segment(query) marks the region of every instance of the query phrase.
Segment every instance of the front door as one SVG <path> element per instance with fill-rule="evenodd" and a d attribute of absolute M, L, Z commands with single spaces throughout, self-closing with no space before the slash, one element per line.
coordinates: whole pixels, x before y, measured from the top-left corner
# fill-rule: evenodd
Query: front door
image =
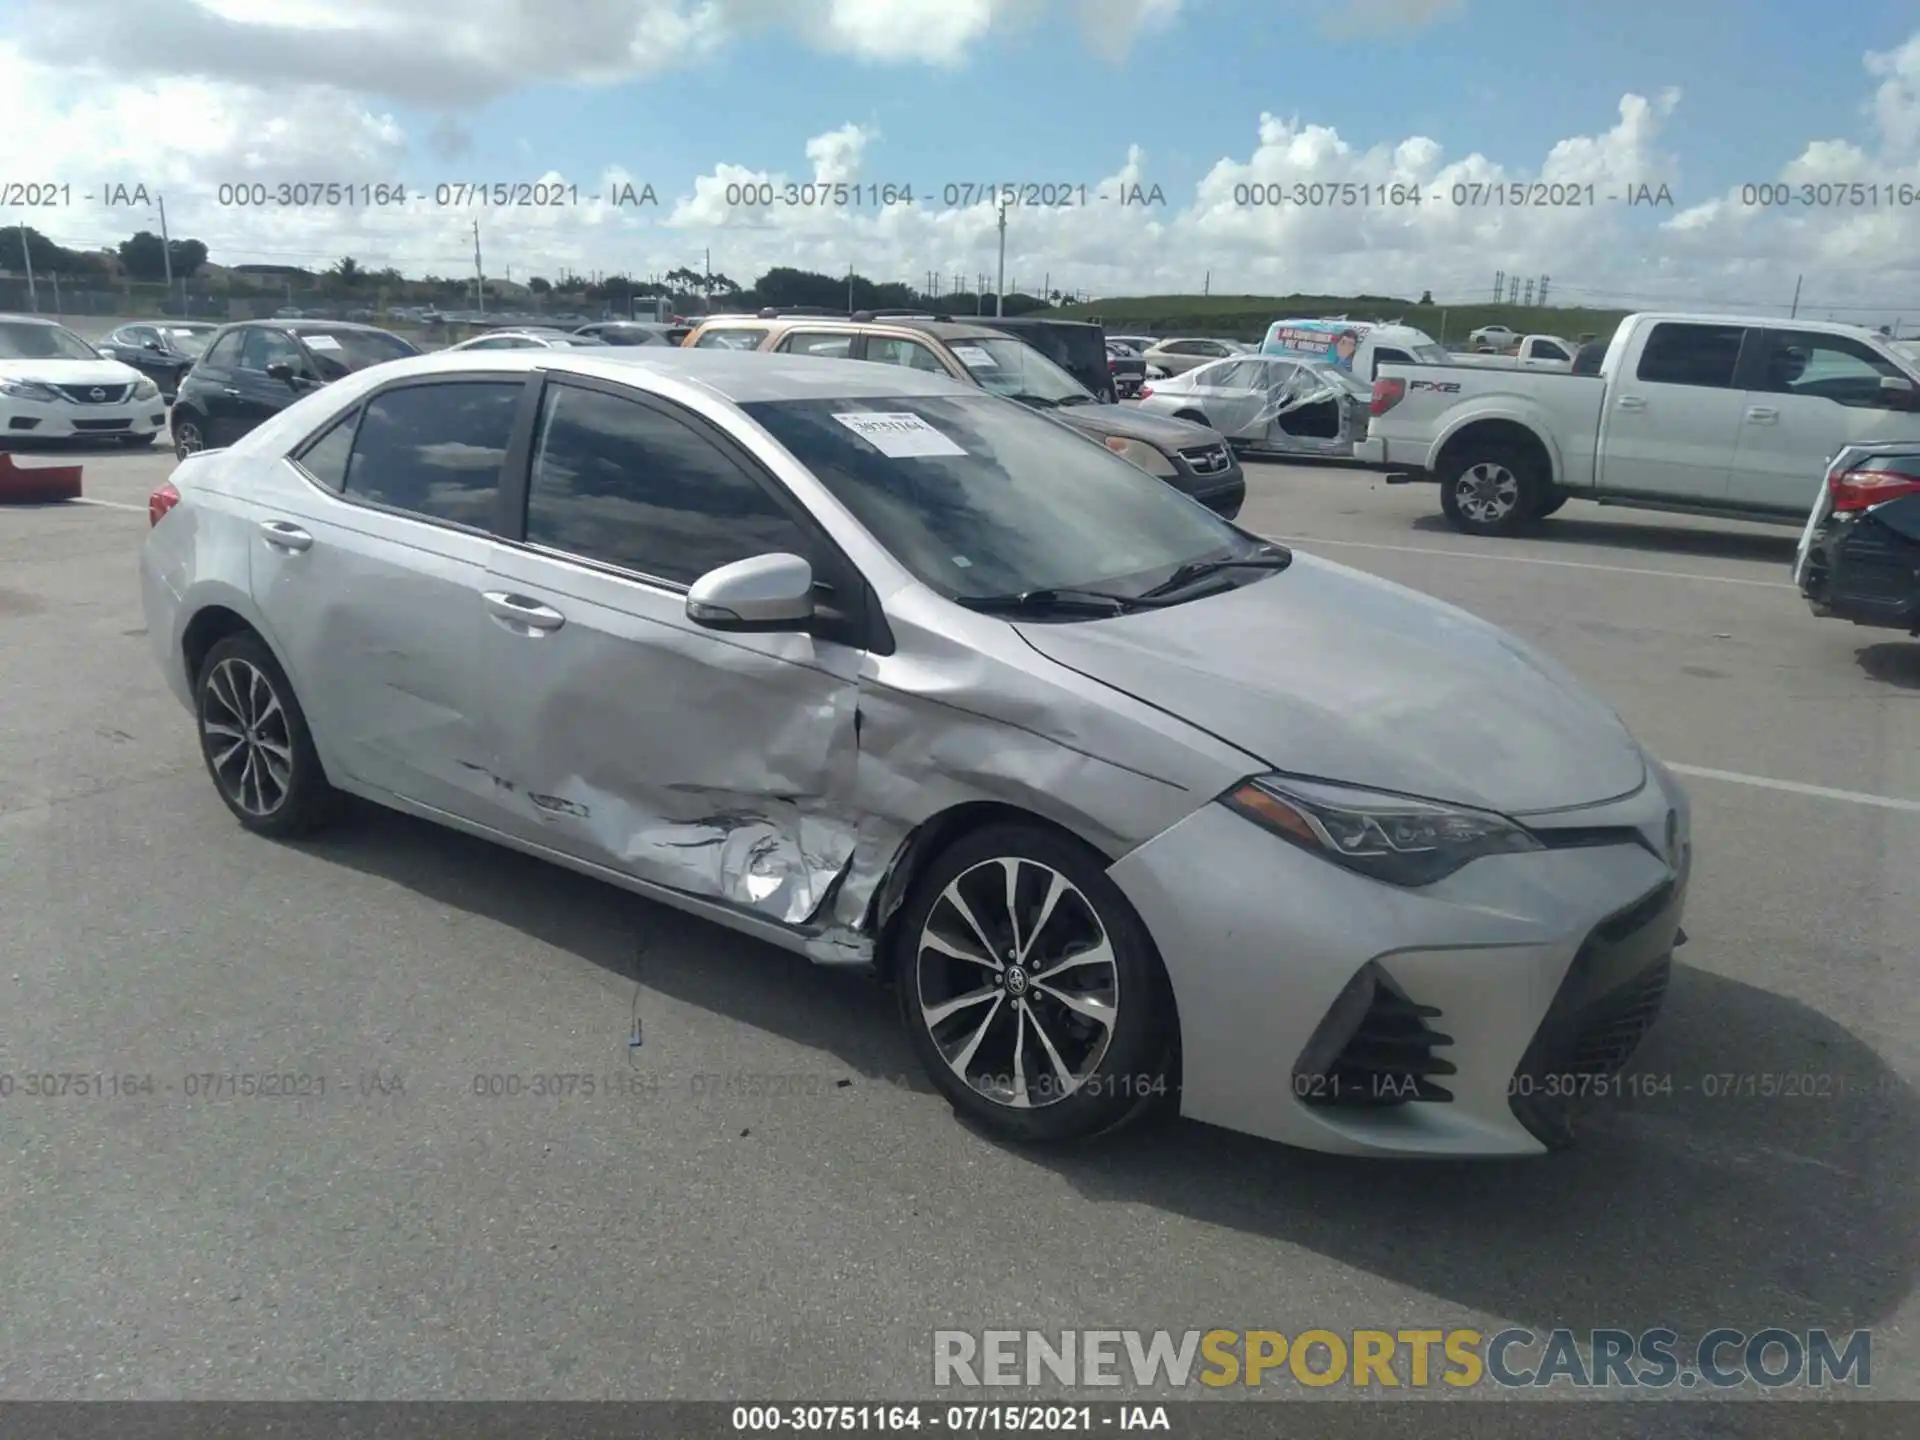
<path fill-rule="evenodd" d="M 527 383 L 521 376 L 466 376 L 413 383 L 380 392 L 288 462 L 269 468 L 248 484 L 252 591 L 330 764 L 365 785 L 463 817 L 497 825 L 500 809 L 483 718 L 480 645 L 503 466 Z"/>
<path fill-rule="evenodd" d="M 549 376 L 527 476 L 523 543 L 500 545 L 487 580 L 480 671 L 488 688 L 496 781 L 511 805 L 510 830 L 523 839 L 657 884 L 798 925 L 814 915 L 852 855 L 854 826 L 849 807 L 856 742 L 857 677 L 865 655 L 828 613 L 814 633 L 739 634 L 707 630 L 686 617 L 686 587 L 711 569 L 762 553 L 797 553 L 811 560 L 829 608 L 860 586 L 777 483 L 701 418 L 617 386 Z"/>
<path fill-rule="evenodd" d="M 238 365 L 231 379 L 221 444 L 231 444 L 291 404 L 306 391 L 300 382 L 276 378 L 266 373 L 268 365 L 285 362 L 297 376 L 309 368 L 306 355 L 287 333 L 269 328 L 253 328 L 246 333 Z"/>
<path fill-rule="evenodd" d="M 1901 367 L 1852 337 L 1781 329 L 1762 331 L 1763 351 L 1752 367 L 1729 494 L 1736 502 L 1800 516 L 1809 511 L 1822 487 L 1828 463 L 1845 445 L 1920 439 L 1920 416 L 1913 411 L 1913 391 L 1882 383 L 1907 379 Z"/>
<path fill-rule="evenodd" d="M 1736 373 L 1748 331 L 1739 324 L 1661 322 L 1651 327 L 1632 374 L 1622 374 L 1609 381 L 1601 430 L 1601 484 L 1605 491 L 1708 502 L 1725 498 L 1747 401 L 1744 385 L 1736 387 Z"/>

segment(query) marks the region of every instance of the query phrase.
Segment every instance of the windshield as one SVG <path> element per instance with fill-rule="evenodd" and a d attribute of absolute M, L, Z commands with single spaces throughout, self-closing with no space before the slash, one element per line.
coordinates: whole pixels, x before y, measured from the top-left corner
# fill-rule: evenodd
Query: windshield
<path fill-rule="evenodd" d="M 187 356 L 196 358 L 204 353 L 217 327 L 195 328 L 169 327 L 163 332 L 169 344 L 176 350 Z"/>
<path fill-rule="evenodd" d="M 0 359 L 95 360 L 102 358 L 92 346 L 71 331 L 57 325 L 41 324 L 0 323 Z"/>
<path fill-rule="evenodd" d="M 331 380 L 388 361 L 421 354 L 418 349 L 398 337 L 382 331 L 343 331 L 300 331 L 297 338 L 303 342 L 319 367 L 323 379 Z"/>
<path fill-rule="evenodd" d="M 1252 552 L 1255 543 L 1166 484 L 1057 422 L 988 397 L 885 397 L 750 402 L 742 408 L 818 478 L 884 548 L 923 583 L 951 600 L 1013 596 L 1036 590 L 1094 587 L 1137 595 L 1186 561 Z M 862 436 L 879 422 L 888 427 L 872 441 Z"/>
<path fill-rule="evenodd" d="M 1000 337 L 984 338 L 970 337 L 948 342 L 949 349 L 981 386 L 997 394 L 1047 406 L 1095 402 L 1093 394 L 1070 374 L 1023 341 Z"/>

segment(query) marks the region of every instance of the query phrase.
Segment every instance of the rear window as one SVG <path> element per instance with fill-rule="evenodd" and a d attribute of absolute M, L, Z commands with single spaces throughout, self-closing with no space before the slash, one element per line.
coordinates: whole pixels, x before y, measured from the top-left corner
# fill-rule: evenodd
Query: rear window
<path fill-rule="evenodd" d="M 1667 322 L 1655 325 L 1647 338 L 1635 375 L 1642 382 L 1731 389 L 1745 332 L 1744 327 Z"/>

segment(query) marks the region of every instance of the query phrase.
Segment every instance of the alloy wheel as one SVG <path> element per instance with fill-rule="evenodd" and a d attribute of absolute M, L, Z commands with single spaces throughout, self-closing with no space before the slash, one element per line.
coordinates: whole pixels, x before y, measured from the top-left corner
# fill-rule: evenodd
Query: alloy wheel
<path fill-rule="evenodd" d="M 1487 525 L 1497 524 L 1508 516 L 1518 503 L 1520 490 L 1518 478 L 1507 467 L 1496 462 L 1482 462 L 1466 468 L 1456 484 L 1459 509 L 1472 522 Z"/>
<path fill-rule="evenodd" d="M 915 981 L 921 1018 L 944 1062 L 973 1092 L 996 1104 L 1018 1110 L 1044 1109 L 1076 1094 L 1097 1074 L 1113 1040 L 1120 999 L 1118 967 L 1109 934 L 1092 902 L 1064 874 L 1037 860 L 1002 856 L 979 863 L 952 879 L 931 907 L 916 947 Z"/>
<path fill-rule="evenodd" d="M 173 428 L 173 432 L 176 454 L 182 458 L 205 449 L 204 440 L 196 424 L 190 421 L 176 423 Z"/>
<path fill-rule="evenodd" d="M 231 802 L 248 815 L 261 819 L 272 815 L 284 805 L 293 782 L 294 747 L 286 710 L 268 674 L 245 659 L 230 657 L 219 661 L 202 689 L 201 726 L 213 775 Z"/>

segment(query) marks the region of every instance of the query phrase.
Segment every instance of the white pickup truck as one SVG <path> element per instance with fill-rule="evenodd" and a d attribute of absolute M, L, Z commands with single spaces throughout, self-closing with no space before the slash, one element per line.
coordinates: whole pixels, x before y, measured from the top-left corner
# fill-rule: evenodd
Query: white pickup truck
<path fill-rule="evenodd" d="M 1557 370 L 1571 372 L 1577 345 L 1558 336 L 1538 334 L 1524 336 L 1510 351 L 1457 353 L 1452 363 L 1488 368 Z"/>
<path fill-rule="evenodd" d="M 1920 362 L 1865 328 L 1825 322 L 1701 314 L 1644 313 L 1622 320 L 1595 376 L 1463 365 L 1381 365 L 1375 379 L 1367 437 L 1355 445 L 1356 460 L 1393 473 L 1390 483 L 1437 481 L 1443 511 L 1454 528 L 1481 536 L 1513 533 L 1580 497 L 1606 505 L 1803 525 L 1831 457 L 1847 445 L 1920 439 Z"/>

